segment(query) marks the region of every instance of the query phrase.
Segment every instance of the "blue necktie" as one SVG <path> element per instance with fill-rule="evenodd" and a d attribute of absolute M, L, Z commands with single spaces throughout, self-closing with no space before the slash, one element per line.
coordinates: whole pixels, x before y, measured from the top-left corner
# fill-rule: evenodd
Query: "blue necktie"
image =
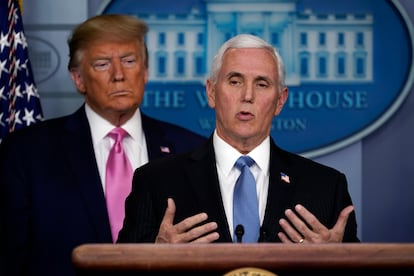
<path fill-rule="evenodd" d="M 256 183 L 253 175 L 251 172 L 249 167 L 253 165 L 256 162 L 248 156 L 242 156 L 235 162 L 235 167 L 239 169 L 241 173 L 235 185 L 233 197 L 233 214 L 234 242 L 258 242 L 260 227 L 260 222 L 258 208 L 258 202 L 256 188 Z M 242 236 L 241 240 L 238 239 Z"/>

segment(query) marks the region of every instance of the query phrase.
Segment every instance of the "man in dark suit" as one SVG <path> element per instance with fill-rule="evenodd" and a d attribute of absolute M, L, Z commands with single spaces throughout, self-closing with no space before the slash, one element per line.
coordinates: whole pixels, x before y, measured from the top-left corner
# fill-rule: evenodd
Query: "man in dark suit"
<path fill-rule="evenodd" d="M 151 162 L 137 169 L 134 175 L 132 192 L 127 198 L 124 224 L 117 242 L 145 242 L 168 243 L 197 242 L 229 242 L 242 240 L 244 232 L 239 230 L 248 224 L 246 220 L 240 224 L 233 223 L 233 214 L 239 211 L 233 204 L 233 191 L 240 172 L 234 165 L 240 156 L 248 156 L 255 161 L 250 169 L 256 183 L 253 193 L 256 203 L 258 226 L 252 242 L 317 243 L 340 242 L 358 242 L 356 221 L 345 175 L 339 171 L 286 151 L 278 147 L 270 136 L 273 117 L 279 115 L 288 97 L 283 63 L 276 49 L 261 39 L 251 35 L 238 35 L 225 43 L 214 58 L 210 77 L 207 81 L 206 89 L 209 105 L 216 111 L 216 129 L 205 144 L 191 152 Z"/>
<path fill-rule="evenodd" d="M 207 139 L 176 125 L 150 118 L 141 113 L 139 109 L 148 77 L 148 60 L 144 37 L 147 31 L 147 24 L 133 17 L 118 15 L 104 15 L 91 18 L 75 28 L 68 42 L 70 51 L 69 69 L 76 88 L 84 96 L 85 102 L 75 113 L 64 117 L 48 120 L 12 133 L 5 138 L 0 146 L 0 194 L 1 264 L 5 265 L 0 270 L 0 275 L 75 275 L 71 260 L 71 252 L 77 246 L 84 243 L 111 243 L 116 241 L 117 236 L 112 236 L 105 197 L 105 164 L 114 140 L 106 134 L 115 127 L 122 127 L 128 134 L 123 143 L 133 169 L 151 160 L 186 151 L 199 145 Z M 119 205 L 123 208 L 125 198 L 119 198 Z M 125 184 L 131 185 L 132 179 Z"/>

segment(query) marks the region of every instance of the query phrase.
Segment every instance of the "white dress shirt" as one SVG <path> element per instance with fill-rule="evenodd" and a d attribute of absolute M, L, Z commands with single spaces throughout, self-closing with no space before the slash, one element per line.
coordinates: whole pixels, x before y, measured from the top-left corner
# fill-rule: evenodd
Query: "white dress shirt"
<path fill-rule="evenodd" d="M 109 152 L 115 140 L 109 137 L 108 134 L 115 126 L 110 123 L 95 112 L 85 103 L 85 110 L 89 122 L 96 159 L 100 176 L 104 191 L 105 191 L 105 180 L 106 164 Z M 133 117 L 121 126 L 121 127 L 130 134 L 123 139 L 123 147 L 131 163 L 133 170 L 148 162 L 148 155 L 145 137 L 142 127 L 141 116 L 138 108 L 133 116 Z"/>
<path fill-rule="evenodd" d="M 236 181 L 240 174 L 240 171 L 234 167 L 235 162 L 242 154 L 219 137 L 215 130 L 213 137 L 213 143 L 215 152 L 216 164 L 220 186 L 221 193 L 228 223 L 229 229 L 233 229 L 233 192 Z M 254 159 L 255 163 L 250 169 L 256 180 L 256 188 L 258 199 L 260 221 L 262 225 L 266 205 L 269 182 L 269 171 L 270 149 L 270 139 L 268 136 L 264 141 L 247 155 Z M 232 237 L 234 231 L 230 230 Z"/>

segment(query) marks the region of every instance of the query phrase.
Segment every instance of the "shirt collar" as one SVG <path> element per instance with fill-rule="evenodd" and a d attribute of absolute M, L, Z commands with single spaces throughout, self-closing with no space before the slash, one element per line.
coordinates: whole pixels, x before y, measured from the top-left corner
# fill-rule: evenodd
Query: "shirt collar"
<path fill-rule="evenodd" d="M 115 126 L 110 123 L 94 111 L 92 109 L 86 102 L 85 107 L 86 115 L 88 119 L 92 136 L 93 143 L 96 144 L 107 136 L 107 135 Z M 125 124 L 121 126 L 124 130 L 128 132 L 129 136 L 136 141 L 140 141 L 142 132 L 142 127 L 141 116 L 140 112 L 138 108 L 134 114 Z"/>
<path fill-rule="evenodd" d="M 215 151 L 215 155 L 218 168 L 222 171 L 225 176 L 228 176 L 234 165 L 236 161 L 242 154 L 218 136 L 215 129 L 213 136 L 213 143 Z M 270 155 L 270 138 L 269 136 L 263 140 L 261 144 L 260 144 L 250 152 L 247 155 L 254 159 L 257 165 L 265 175 L 269 175 L 268 174 Z"/>

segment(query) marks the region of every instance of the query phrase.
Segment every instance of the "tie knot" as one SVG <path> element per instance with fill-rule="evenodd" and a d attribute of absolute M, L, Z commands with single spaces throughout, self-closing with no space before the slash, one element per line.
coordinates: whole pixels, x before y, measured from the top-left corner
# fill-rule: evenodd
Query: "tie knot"
<path fill-rule="evenodd" d="M 240 170 L 244 167 L 246 166 L 251 167 L 255 162 L 251 157 L 247 156 L 242 156 L 238 158 L 235 164 L 236 168 L 238 168 Z"/>
<path fill-rule="evenodd" d="M 119 142 L 123 140 L 123 139 L 127 134 L 127 133 L 123 128 L 117 127 L 110 131 L 108 135 L 114 139 L 115 139 L 116 142 Z"/>

